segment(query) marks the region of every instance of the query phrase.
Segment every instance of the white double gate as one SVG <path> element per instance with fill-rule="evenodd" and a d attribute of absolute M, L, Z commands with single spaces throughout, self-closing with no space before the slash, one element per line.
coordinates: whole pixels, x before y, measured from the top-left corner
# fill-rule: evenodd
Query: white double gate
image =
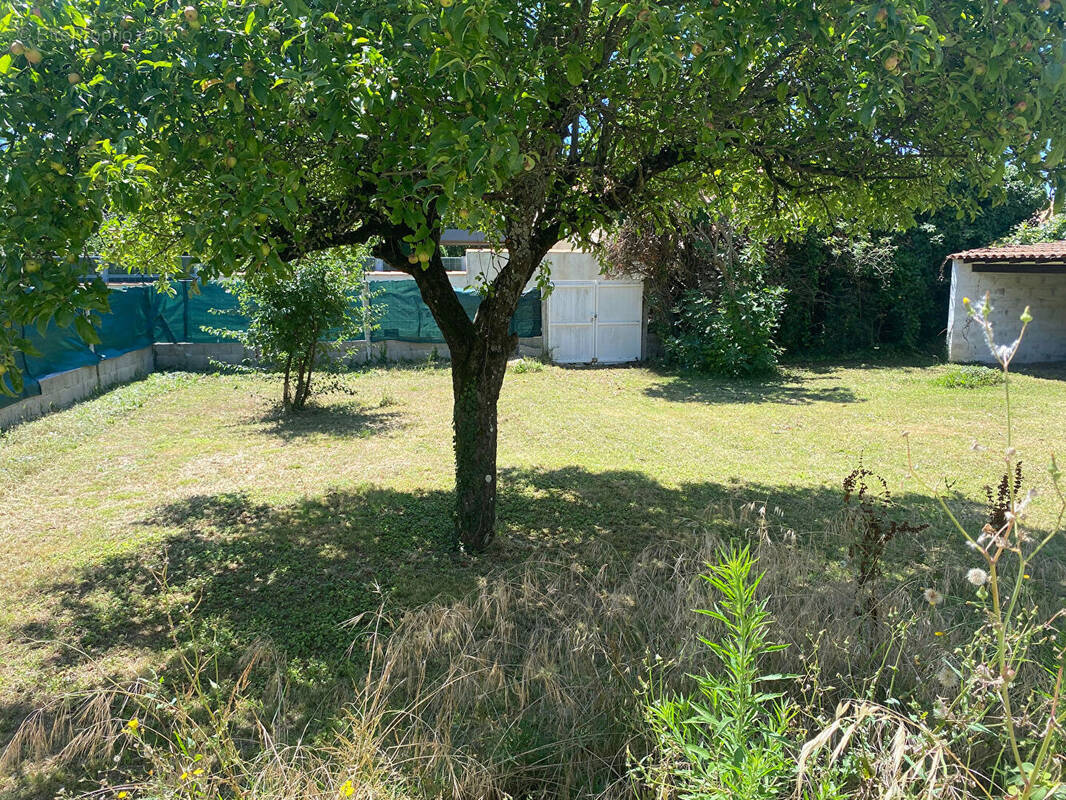
<path fill-rule="evenodd" d="M 642 353 L 643 327 L 643 286 L 641 281 L 609 280 L 555 281 L 546 302 L 547 314 L 547 347 L 554 362 L 566 364 L 587 363 L 622 363 L 640 360 Z"/>

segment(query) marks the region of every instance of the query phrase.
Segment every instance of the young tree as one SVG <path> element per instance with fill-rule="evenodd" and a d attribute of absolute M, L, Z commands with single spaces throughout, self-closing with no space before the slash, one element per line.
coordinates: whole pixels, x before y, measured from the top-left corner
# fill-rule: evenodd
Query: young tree
<path fill-rule="evenodd" d="M 281 369 L 283 373 L 282 403 L 286 410 L 301 411 L 311 395 L 313 371 L 324 355 L 324 346 L 331 340 L 337 342 L 357 337 L 370 323 L 369 314 L 358 300 L 362 286 L 363 254 L 352 247 L 309 253 L 295 261 L 287 273 L 260 273 L 233 281 L 232 288 L 238 299 L 241 311 L 250 321 L 248 329 L 233 333 L 221 330 L 260 352 L 261 356 Z"/>
<path fill-rule="evenodd" d="M 914 211 L 952 200 L 946 187 L 959 175 L 994 191 L 1009 161 L 1057 181 L 1064 148 L 1063 6 L 1050 0 L 857 3 L 835 0 L 612 2 L 605 0 L 372 0 L 324 4 L 294 0 L 258 5 L 206 0 L 182 9 L 101 1 L 80 14 L 74 2 L 37 11 L 18 3 L 0 25 L 0 34 L 32 41 L 41 58 L 20 51 L 0 66 L 0 118 L 12 134 L 3 152 L 7 181 L 0 202 L 20 223 L 0 236 L 4 265 L 4 313 L 24 320 L 49 314 L 60 304 L 90 305 L 73 269 L 56 256 L 77 251 L 107 202 L 137 206 L 146 219 L 160 221 L 159 239 L 178 238 L 211 272 L 271 272 L 307 252 L 373 241 L 376 255 L 412 274 L 450 347 L 453 373 L 458 535 L 472 549 L 487 547 L 495 530 L 497 405 L 508 356 L 515 345 L 507 329 L 520 295 L 552 245 L 565 237 L 596 249 L 607 230 L 629 215 L 653 213 L 665 203 L 726 215 L 751 231 L 787 232 L 842 218 L 880 227 L 910 219 Z M 471 321 L 451 289 L 440 257 L 439 234 L 447 221 L 483 230 L 509 255 Z M 32 219 L 16 212 L 28 192 L 40 192 Z M 111 30 L 132 31 L 128 41 L 104 36 Z M 67 171 L 56 181 L 51 159 Z M 45 268 L 27 273 L 27 258 Z"/>

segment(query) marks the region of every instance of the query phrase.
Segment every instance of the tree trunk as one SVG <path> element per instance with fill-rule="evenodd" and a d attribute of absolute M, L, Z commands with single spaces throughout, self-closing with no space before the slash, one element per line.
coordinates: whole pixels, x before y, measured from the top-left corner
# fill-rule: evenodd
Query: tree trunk
<path fill-rule="evenodd" d="M 476 343 L 465 357 L 452 363 L 454 405 L 453 416 L 456 471 L 456 498 L 455 523 L 458 536 L 463 545 L 474 552 L 484 550 L 491 542 L 495 533 L 497 474 L 497 406 L 509 355 L 515 344 L 514 338 L 505 333 L 492 341 Z"/>
<path fill-rule="evenodd" d="M 454 406 L 453 417 L 456 481 L 455 526 L 458 540 L 471 551 L 484 550 L 495 536 L 497 484 L 497 406 L 509 356 L 517 346 L 517 337 L 509 333 L 509 325 L 524 288 L 550 248 L 558 239 L 558 225 L 551 223 L 536 235 L 510 236 L 507 243 L 509 258 L 493 280 L 491 290 L 481 303 L 473 321 L 467 315 L 452 286 L 442 261 L 439 243 L 426 266 L 410 266 L 404 236 L 384 237 L 374 252 L 390 264 L 411 274 L 448 343 L 452 366 Z"/>
<path fill-rule="evenodd" d="M 291 406 L 291 395 L 290 382 L 293 357 L 292 353 L 289 353 L 287 358 L 284 375 L 283 396 L 283 409 L 288 410 Z"/>

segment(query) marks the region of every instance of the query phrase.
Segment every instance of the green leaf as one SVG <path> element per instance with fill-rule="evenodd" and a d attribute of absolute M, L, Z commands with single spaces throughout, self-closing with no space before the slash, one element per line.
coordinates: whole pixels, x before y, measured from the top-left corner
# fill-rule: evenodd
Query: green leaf
<path fill-rule="evenodd" d="M 86 343 L 91 345 L 100 344 L 101 340 L 95 329 L 87 317 L 79 315 L 75 318 L 74 322 L 76 330 L 79 335 Z"/>
<path fill-rule="evenodd" d="M 246 35 L 250 35 L 254 27 L 255 19 L 255 11 L 253 8 L 248 14 L 244 24 L 244 31 Z"/>
<path fill-rule="evenodd" d="M 569 83 L 573 86 L 580 85 L 584 78 L 582 67 L 579 59 L 572 57 L 567 59 L 566 68 L 566 76 Z"/>

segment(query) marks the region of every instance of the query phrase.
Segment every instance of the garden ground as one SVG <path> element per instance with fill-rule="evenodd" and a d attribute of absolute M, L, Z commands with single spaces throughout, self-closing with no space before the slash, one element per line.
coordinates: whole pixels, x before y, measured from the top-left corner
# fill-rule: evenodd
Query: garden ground
<path fill-rule="evenodd" d="M 277 414 L 278 381 L 270 376 L 159 374 L 17 429 L 0 439 L 0 647 L 0 746 L 28 710 L 47 696 L 100 682 L 103 676 L 164 669 L 174 652 L 159 582 L 193 606 L 191 635 L 215 653 L 236 653 L 264 636 L 284 655 L 290 679 L 307 690 L 302 714 L 313 730 L 331 720 L 361 659 L 357 639 L 361 614 L 383 607 L 390 614 L 467 593 L 484 577 L 534 559 L 602 564 L 610 552 L 622 562 L 656 541 L 683 541 L 698 531 L 744 536 L 743 507 L 766 508 L 775 532 L 793 531 L 834 566 L 846 556 L 847 544 L 830 535 L 842 506 L 841 480 L 861 462 L 886 478 L 905 518 L 931 524 L 930 529 L 891 543 L 891 573 L 916 591 L 938 582 L 951 553 L 962 549 L 926 491 L 907 478 L 907 441 L 919 470 L 933 483 L 947 480 L 966 519 L 976 522 L 984 512 L 983 484 L 996 482 L 1002 438 L 1001 387 L 945 388 L 938 381 L 950 366 L 795 366 L 781 380 L 728 382 L 664 374 L 646 368 L 570 369 L 537 365 L 507 377 L 500 406 L 500 536 L 488 553 L 471 557 L 451 547 L 451 384 L 447 368 L 373 369 L 341 376 L 307 413 L 290 419 Z M 1049 369 L 1013 379 L 1017 449 L 1025 462 L 1026 484 L 1041 488 L 1050 451 L 1066 439 L 1066 370 Z"/>

